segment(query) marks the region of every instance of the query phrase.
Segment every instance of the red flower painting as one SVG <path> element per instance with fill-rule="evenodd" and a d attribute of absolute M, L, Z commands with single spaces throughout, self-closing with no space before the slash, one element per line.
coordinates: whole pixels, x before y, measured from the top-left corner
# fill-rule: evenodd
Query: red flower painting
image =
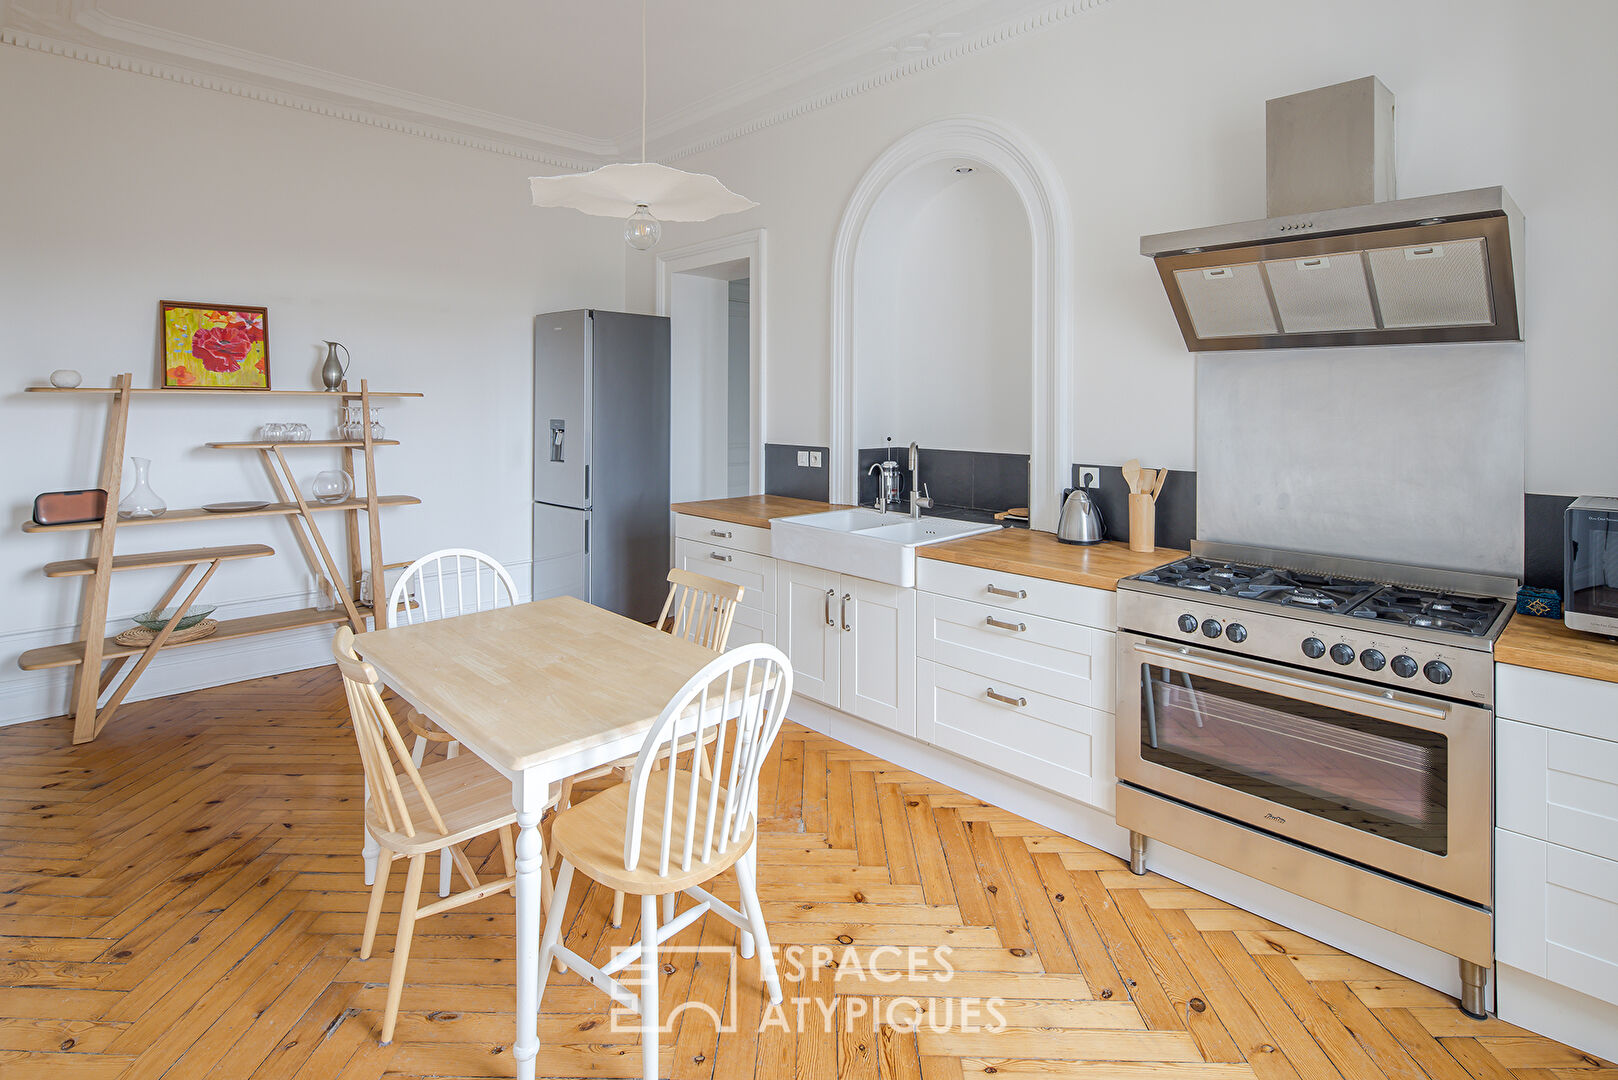
<path fill-rule="evenodd" d="M 167 302 L 162 304 L 164 347 L 164 386 L 174 388 L 269 389 L 267 315 L 265 309 Z"/>
<path fill-rule="evenodd" d="M 192 351 L 207 370 L 220 373 L 239 372 L 243 361 L 254 342 L 249 334 L 239 325 L 228 325 L 224 327 L 206 327 L 196 330 L 192 340 Z"/>

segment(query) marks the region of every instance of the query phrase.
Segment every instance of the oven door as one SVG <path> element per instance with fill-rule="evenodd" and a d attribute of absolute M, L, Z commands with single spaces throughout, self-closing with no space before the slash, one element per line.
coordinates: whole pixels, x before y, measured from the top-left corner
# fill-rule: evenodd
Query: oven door
<path fill-rule="evenodd" d="M 1120 780 L 1337 856 L 1488 906 L 1491 896 L 1492 712 L 1426 695 L 1384 690 L 1356 682 L 1122 632 L 1118 634 L 1117 774 Z"/>

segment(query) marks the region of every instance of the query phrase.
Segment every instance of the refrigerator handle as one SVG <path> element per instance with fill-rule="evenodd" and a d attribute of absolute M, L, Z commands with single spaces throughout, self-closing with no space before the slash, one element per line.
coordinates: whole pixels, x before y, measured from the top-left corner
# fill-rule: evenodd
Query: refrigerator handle
<path fill-rule="evenodd" d="M 587 516 L 584 521 L 584 554 L 588 556 L 590 549 L 590 521 Z"/>
<path fill-rule="evenodd" d="M 590 497 L 590 464 L 584 465 L 584 498 L 587 504 Z"/>

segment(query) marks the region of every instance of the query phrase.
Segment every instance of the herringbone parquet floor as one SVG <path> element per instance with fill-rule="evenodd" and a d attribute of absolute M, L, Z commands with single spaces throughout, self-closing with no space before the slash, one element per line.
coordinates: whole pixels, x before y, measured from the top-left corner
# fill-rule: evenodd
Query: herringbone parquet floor
<path fill-rule="evenodd" d="M 1472 1023 L 1444 996 L 1162 877 L 1133 877 L 1118 859 L 791 724 L 763 776 L 760 885 L 776 946 L 827 946 L 783 987 L 805 1010 L 770 1023 L 752 962 L 738 962 L 738 990 L 727 997 L 728 965 L 715 958 L 670 955 L 661 1011 L 688 1000 L 735 1007 L 739 1033 L 718 1035 L 707 1015 L 688 1010 L 664 1042 L 666 1077 L 948 1080 L 999 1073 L 1058 1080 L 1423 1078 L 1447 1080 L 1615 1080 L 1614 1067 L 1496 1020 Z M 505 895 L 419 925 L 397 1040 L 386 1048 L 375 1041 L 388 972 L 391 915 L 373 960 L 356 959 L 366 897 L 356 850 L 360 817 L 358 761 L 333 673 L 310 671 L 129 706 L 100 741 L 73 749 L 65 720 L 0 730 L 0 1078 L 342 1078 L 512 1076 L 512 901 Z M 553 976 L 542 1016 L 542 1076 L 636 1076 L 638 1035 L 613 1029 L 603 996 L 571 976 Z M 610 895 L 595 887 L 578 895 L 569 940 L 598 959 L 632 940 L 634 926 L 606 927 Z M 712 916 L 685 931 L 676 944 L 729 946 L 733 930 Z M 973 1030 L 993 1017 L 962 1012 L 962 1000 L 1001 997 L 1004 1031 Z"/>

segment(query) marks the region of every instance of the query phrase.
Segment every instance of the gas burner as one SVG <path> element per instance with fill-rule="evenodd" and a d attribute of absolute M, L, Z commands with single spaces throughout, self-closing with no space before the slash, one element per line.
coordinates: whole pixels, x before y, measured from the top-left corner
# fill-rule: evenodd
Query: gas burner
<path fill-rule="evenodd" d="M 1195 558 L 1187 558 L 1141 575 L 1139 579 L 1178 588 L 1334 613 L 1345 612 L 1374 591 L 1377 585 L 1370 582 L 1235 563 L 1215 563 Z"/>
<path fill-rule="evenodd" d="M 1350 613 L 1357 618 L 1382 620 L 1412 627 L 1464 634 L 1476 637 L 1486 636 L 1505 605 L 1503 601 L 1494 598 L 1462 596 L 1387 586 Z"/>

